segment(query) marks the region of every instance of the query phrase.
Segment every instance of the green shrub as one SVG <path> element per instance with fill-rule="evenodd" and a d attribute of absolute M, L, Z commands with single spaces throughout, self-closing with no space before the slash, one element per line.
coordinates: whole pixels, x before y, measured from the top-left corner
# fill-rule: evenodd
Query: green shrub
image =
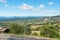
<path fill-rule="evenodd" d="M 35 31 L 34 34 L 31 35 L 38 35 Z"/>
<path fill-rule="evenodd" d="M 18 33 L 23 34 L 24 32 L 24 26 L 13 23 L 14 24 L 10 24 L 9 26 L 10 32 L 11 33 L 20 34 Z"/>
<path fill-rule="evenodd" d="M 42 27 L 41 31 L 41 35 L 47 37 L 53 38 L 58 37 L 59 33 L 58 35 L 59 30 L 58 29 L 58 25 L 57 27 L 55 26 L 50 25 Z"/>

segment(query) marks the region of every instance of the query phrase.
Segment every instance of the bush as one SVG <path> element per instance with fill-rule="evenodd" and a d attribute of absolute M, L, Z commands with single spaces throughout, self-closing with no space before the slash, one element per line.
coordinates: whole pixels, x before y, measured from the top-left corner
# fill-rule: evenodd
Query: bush
<path fill-rule="evenodd" d="M 10 33 L 12 33 L 19 34 L 17 33 L 23 34 L 24 32 L 24 26 L 13 23 L 14 24 L 11 24 L 9 25 Z"/>
<path fill-rule="evenodd" d="M 35 31 L 34 34 L 31 35 L 38 35 Z"/>
<path fill-rule="evenodd" d="M 48 25 L 50 26 L 46 26 L 42 27 L 41 34 L 43 36 L 52 38 L 57 37 L 58 37 L 59 33 L 58 35 L 59 29 L 58 31 L 58 26 L 56 27 L 57 26 Z"/>
<path fill-rule="evenodd" d="M 31 34 L 31 27 L 30 26 L 32 25 L 28 24 L 26 27 L 26 34 Z"/>

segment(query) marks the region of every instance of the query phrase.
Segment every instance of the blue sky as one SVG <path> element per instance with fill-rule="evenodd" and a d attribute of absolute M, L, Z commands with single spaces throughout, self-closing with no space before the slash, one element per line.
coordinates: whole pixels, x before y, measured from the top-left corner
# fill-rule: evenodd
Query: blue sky
<path fill-rule="evenodd" d="M 51 16 L 60 15 L 60 0 L 0 0 L 0 16 Z"/>

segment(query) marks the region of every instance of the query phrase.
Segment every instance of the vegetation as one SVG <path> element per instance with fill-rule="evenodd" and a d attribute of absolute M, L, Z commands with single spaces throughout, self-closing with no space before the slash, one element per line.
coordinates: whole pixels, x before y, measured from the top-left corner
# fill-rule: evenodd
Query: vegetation
<path fill-rule="evenodd" d="M 20 26 L 17 24 L 10 24 L 9 27 L 11 33 L 16 33 L 14 34 L 22 33 L 20 34 L 24 33 L 24 26 Z"/>
<path fill-rule="evenodd" d="M 13 23 L 9 25 L 10 33 L 19 34 L 30 34 L 30 32 L 31 32 L 29 27 L 22 25 L 20 25 Z"/>
<path fill-rule="evenodd" d="M 48 25 L 43 27 L 42 26 L 41 35 L 43 36 L 53 38 L 54 37 L 58 37 L 60 35 L 58 34 L 59 32 L 58 26 Z"/>
<path fill-rule="evenodd" d="M 60 32 L 59 30 L 60 28 L 59 24 L 60 25 L 59 17 L 58 16 L 56 20 L 56 17 L 50 17 L 52 18 L 46 17 L 40 17 L 42 18 L 38 17 L 32 17 L 34 18 L 30 17 L 32 18 L 23 18 L 19 19 L 18 17 L 18 19 L 16 18 L 18 20 L 15 20 L 15 17 L 13 20 L 8 19 L 10 20 L 0 21 L 0 26 L 9 28 L 10 29 L 10 33 L 17 34 L 26 34 L 30 35 L 36 35 L 36 37 L 39 33 L 39 36 L 43 36 L 53 38 L 60 37 L 59 34 L 60 36 L 59 32 Z M 31 29 L 31 26 L 35 27 L 38 26 L 36 29 Z M 33 34 L 32 33 L 32 31 L 35 31 L 35 33 Z M 37 31 L 39 32 L 36 32 Z M 38 34 L 37 35 L 37 33 L 38 33 Z"/>
<path fill-rule="evenodd" d="M 59 37 L 59 26 L 50 24 L 47 24 L 47 25 L 40 27 L 36 28 L 36 30 L 34 29 L 36 31 L 37 29 L 37 31 L 41 31 L 40 35 L 43 36 L 53 38 Z M 20 25 L 13 23 L 9 25 L 10 33 L 19 34 L 29 34 L 30 35 L 32 30 L 30 28 L 31 25 L 29 25 L 31 24 L 27 25 L 23 26 L 25 25 Z M 39 35 L 35 32 L 34 34 L 31 35 Z M 38 30 L 39 28 L 41 30 Z"/>

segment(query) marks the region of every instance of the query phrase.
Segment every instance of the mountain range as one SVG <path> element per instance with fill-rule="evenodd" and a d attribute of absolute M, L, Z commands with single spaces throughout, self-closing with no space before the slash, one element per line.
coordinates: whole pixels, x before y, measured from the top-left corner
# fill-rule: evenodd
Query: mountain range
<path fill-rule="evenodd" d="M 57 16 L 33 16 L 21 17 L 14 16 L 12 17 L 0 17 L 0 21 L 13 21 L 22 20 L 26 20 L 30 19 L 31 21 L 31 19 L 35 20 L 33 19 L 44 21 L 51 21 L 51 22 L 55 21 L 53 22 L 60 21 L 60 15 Z"/>

